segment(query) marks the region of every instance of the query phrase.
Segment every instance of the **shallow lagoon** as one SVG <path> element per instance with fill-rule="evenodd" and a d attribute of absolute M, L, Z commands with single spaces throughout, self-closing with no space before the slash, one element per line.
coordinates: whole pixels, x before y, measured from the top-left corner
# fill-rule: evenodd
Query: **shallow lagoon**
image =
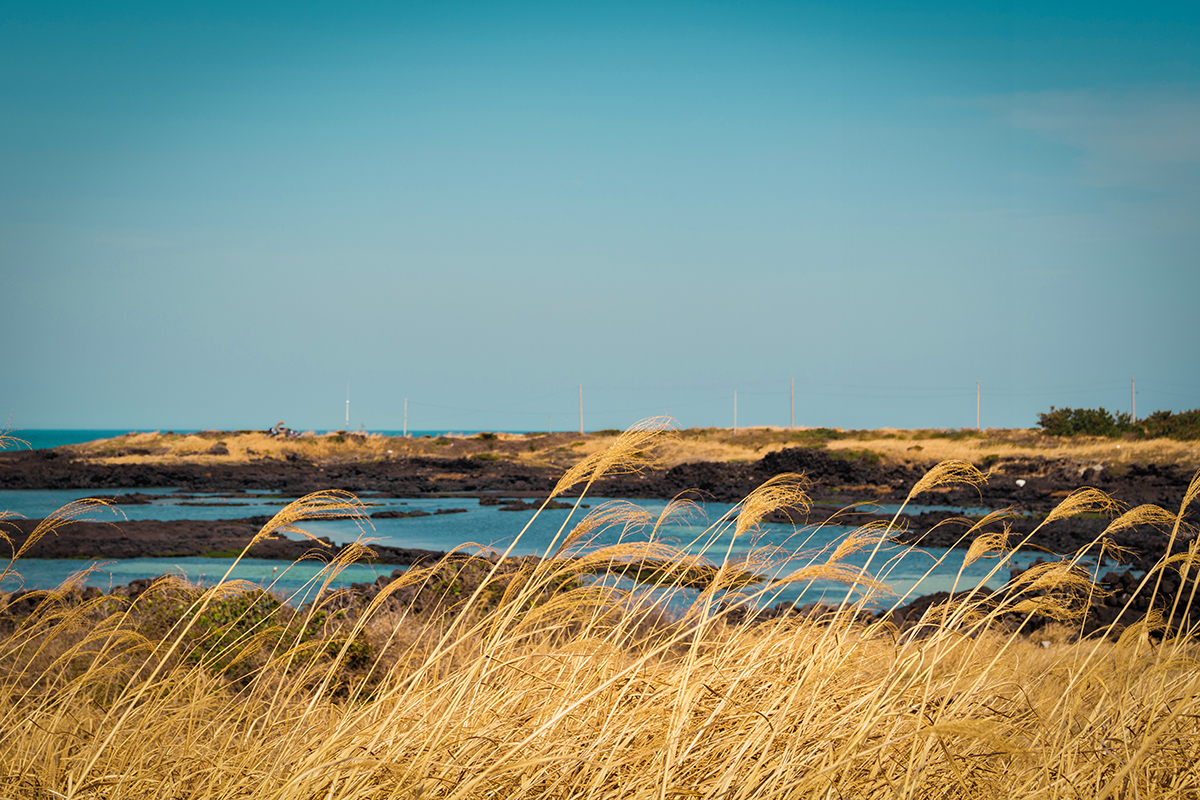
<path fill-rule="evenodd" d="M 481 506 L 476 498 L 454 497 L 407 499 L 366 496 L 366 513 L 386 510 L 430 512 L 428 517 L 366 520 L 334 520 L 303 523 L 303 530 L 339 543 L 363 539 L 398 547 L 449 550 L 465 545 L 522 555 L 545 553 L 564 524 L 570 526 L 608 500 L 587 498 L 580 510 L 545 510 L 521 533 L 534 516 L 533 511 L 502 511 L 496 506 Z M 719 561 L 727 554 L 737 559 L 760 547 L 778 547 L 780 555 L 767 577 L 782 576 L 811 562 L 823 563 L 852 528 L 829 525 L 815 529 L 768 523 L 732 542 L 730 525 L 718 531 L 708 525 L 723 518 L 733 507 L 711 502 L 689 517 L 661 524 L 657 538 L 688 552 Z M 1042 553 L 1021 554 L 1000 565 L 995 559 L 981 559 L 959 573 L 965 551 L 936 548 L 917 550 L 884 543 L 871 561 L 871 573 L 880 577 L 899 596 L 948 590 L 958 582 L 958 590 L 971 588 L 985 580 L 994 589 L 1004 584 L 1010 568 L 1025 566 Z M 198 583 L 212 583 L 222 576 L 232 560 L 217 558 L 143 558 L 103 562 L 84 560 L 24 560 L 16 566 L 25 588 L 51 588 L 80 570 L 94 566 L 85 583 L 104 589 L 172 571 Z M 171 489 L 136 490 L 163 498 L 153 503 L 94 510 L 87 517 L 120 523 L 121 519 L 226 519 L 275 514 L 289 498 L 262 493 L 247 495 L 176 495 Z M 230 577 L 257 583 L 282 594 L 291 594 L 313 579 L 322 564 L 312 561 L 298 563 L 246 558 Z M 72 500 L 100 493 L 80 490 L 47 490 L 39 491 L 0 491 L 0 507 L 30 518 L 44 517 Z M 761 603 L 836 601 L 845 596 L 846 588 L 835 582 L 779 585 Z M 395 570 L 391 565 L 354 565 L 336 576 L 333 586 L 372 581 Z M 629 529 L 611 528 L 597 532 L 591 546 L 646 540 L 650 527 Z M 663 500 L 636 502 L 655 520 L 667 506 Z M 847 564 L 866 566 L 869 551 L 848 556 Z M 438 509 L 467 508 L 467 513 L 432 515 Z M 0 584 L 8 592 L 19 586 L 11 577 Z M 896 598 L 879 597 L 881 604 L 890 605 Z M 910 509 L 915 512 L 938 507 L 921 506 Z"/>

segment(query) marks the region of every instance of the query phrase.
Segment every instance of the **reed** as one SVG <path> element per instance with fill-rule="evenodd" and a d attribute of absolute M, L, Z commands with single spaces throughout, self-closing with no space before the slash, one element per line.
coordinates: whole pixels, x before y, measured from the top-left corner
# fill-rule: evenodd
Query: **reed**
<path fill-rule="evenodd" d="M 542 559 L 472 555 L 469 545 L 441 564 L 408 570 L 362 606 L 327 591 L 298 610 L 233 581 L 202 589 L 167 578 L 133 600 L 80 596 L 76 586 L 23 597 L 25 612 L 0 615 L 0 798 L 330 798 L 1195 797 L 1200 791 L 1200 676 L 1191 607 L 1200 548 L 1181 523 L 1200 488 L 1199 475 L 1177 512 L 1143 506 L 1113 520 L 1114 529 L 1146 520 L 1165 527 L 1164 543 L 1188 543 L 1146 575 L 1140 591 L 1157 592 L 1167 571 L 1181 572 L 1179 597 L 1158 597 L 1154 612 L 1125 630 L 1082 639 L 1079 624 L 1095 586 L 1080 565 L 1107 546 L 1103 536 L 1090 548 L 1030 571 L 998 593 L 965 589 L 908 631 L 865 613 L 866 604 L 886 596 L 888 562 L 866 574 L 843 561 L 854 550 L 875 549 L 891 526 L 857 530 L 833 551 L 778 580 L 841 579 L 857 591 L 824 617 L 784 616 L 756 624 L 735 619 L 777 585 L 747 583 L 744 575 L 768 573 L 796 554 L 787 548 L 760 546 L 740 561 L 707 562 L 687 552 L 726 535 L 754 538 L 758 520 L 776 508 L 804 505 L 803 484 L 796 476 L 776 479 L 686 545 L 671 544 L 660 537 L 662 521 L 628 504 L 601 507 L 564 530 Z M 607 455 L 592 457 L 559 484 L 588 483 L 609 469 L 638 469 L 637 453 L 655 426 L 631 430 Z M 289 505 L 262 530 L 265 537 L 325 513 L 355 511 L 354 498 L 326 493 Z M 969 559 L 993 558 L 1012 550 L 999 513 L 970 529 Z M 705 568 L 707 579 L 685 612 L 668 616 L 660 602 Z M 961 464 L 946 464 L 928 475 L 912 492 L 983 477 Z M 587 578 L 597 572 L 653 561 L 639 588 Z M 1092 493 L 1069 497 L 1049 519 L 1111 507 L 1111 499 Z M 1035 613 L 1060 620 L 1033 640 L 1023 633 Z M 594 535 L 613 525 L 621 531 L 618 543 L 600 547 Z M 318 578 L 327 587 L 344 558 Z"/>

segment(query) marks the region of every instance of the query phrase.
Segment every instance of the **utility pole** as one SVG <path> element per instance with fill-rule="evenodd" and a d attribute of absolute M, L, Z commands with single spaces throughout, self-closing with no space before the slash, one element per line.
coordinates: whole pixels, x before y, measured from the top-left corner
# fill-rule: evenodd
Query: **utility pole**
<path fill-rule="evenodd" d="M 350 402 L 349 393 L 349 382 L 347 388 L 346 402 L 345 421 L 345 430 L 349 431 Z"/>
<path fill-rule="evenodd" d="M 736 434 L 737 432 L 737 391 L 735 388 L 734 392 L 733 409 L 733 433 Z"/>
<path fill-rule="evenodd" d="M 1137 421 L 1136 410 L 1136 402 L 1135 381 L 1133 377 L 1131 377 L 1131 415 L 1133 423 Z"/>
<path fill-rule="evenodd" d="M 977 393 L 976 416 L 976 426 L 977 430 L 981 429 L 980 424 L 980 383 L 981 382 L 977 381 Z"/>
<path fill-rule="evenodd" d="M 408 398 L 404 398 L 403 428 L 403 437 L 407 439 L 407 418 Z"/>
<path fill-rule="evenodd" d="M 584 435 L 583 410 L 583 398 L 582 385 L 580 382 L 579 387 L 579 421 L 580 425 L 579 430 L 580 435 Z"/>
<path fill-rule="evenodd" d="M 794 378 L 792 378 L 790 382 L 790 421 L 789 428 L 793 430 L 795 426 L 794 421 Z"/>
<path fill-rule="evenodd" d="M 548 413 L 548 435 L 552 434 L 552 415 Z"/>

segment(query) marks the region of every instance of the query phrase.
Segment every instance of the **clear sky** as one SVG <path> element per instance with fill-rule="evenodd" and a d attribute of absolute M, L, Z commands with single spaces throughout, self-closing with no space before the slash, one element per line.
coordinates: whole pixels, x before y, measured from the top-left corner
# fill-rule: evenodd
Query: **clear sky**
<path fill-rule="evenodd" d="M 400 429 L 406 397 L 410 429 L 575 429 L 581 383 L 587 429 L 619 427 L 668 411 L 682 426 L 718 426 L 741 425 L 788 425 L 790 380 L 795 380 L 795 424 L 849 427 L 973 427 L 979 381 L 983 426 L 1028 427 L 1052 405 L 1130 410 L 1130 378 L 1137 378 L 1137 411 L 1200 408 L 1200 8 L 1190 3 L 462 3 L 6 3 L 0 9 L 0 411 L 18 428 L 241 428 L 273 425 L 322 430 L 344 427 L 347 386 L 352 428 Z"/>

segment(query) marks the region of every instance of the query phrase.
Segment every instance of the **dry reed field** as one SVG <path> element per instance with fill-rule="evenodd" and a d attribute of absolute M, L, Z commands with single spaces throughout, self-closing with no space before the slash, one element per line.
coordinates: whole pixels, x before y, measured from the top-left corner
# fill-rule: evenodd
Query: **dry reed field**
<path fill-rule="evenodd" d="M 628 503 L 606 505 L 567 525 L 543 558 L 463 557 L 403 573 L 361 608 L 340 603 L 336 592 L 296 609 L 229 581 L 201 589 L 167 579 L 129 601 L 70 588 L 21 597 L 26 612 L 0 615 L 0 798 L 927 798 L 1144 798 L 1200 796 L 1200 681 L 1197 621 L 1189 617 L 1200 547 L 1181 521 L 1200 491 L 1198 475 L 1176 509 L 1121 509 L 1099 492 L 1084 489 L 1066 499 L 1044 524 L 1078 513 L 1112 513 L 1111 529 L 1149 522 L 1162 527 L 1165 557 L 1137 588 L 1160 610 L 1124 630 L 1081 639 L 1078 622 L 1096 588 L 1081 563 L 1099 556 L 1107 541 L 1035 568 L 994 594 L 963 587 L 954 603 L 932 608 L 919 628 L 903 631 L 863 612 L 872 602 L 899 603 L 886 589 L 886 562 L 853 569 L 843 560 L 852 551 L 873 553 L 888 535 L 887 525 L 853 531 L 836 549 L 779 580 L 840 579 L 852 598 L 821 618 L 789 616 L 755 624 L 732 622 L 731 611 L 766 589 L 740 582 L 747 569 L 763 572 L 793 554 L 762 547 L 742 561 L 716 559 L 686 612 L 666 615 L 657 601 L 703 564 L 660 536 L 658 522 Z M 647 465 L 641 453 L 660 433 L 651 425 L 632 428 L 567 471 L 550 496 Z M 699 535 L 752 537 L 765 513 L 806 503 L 801 478 L 781 475 L 746 498 L 736 514 Z M 305 520 L 362 508 L 352 497 L 331 492 L 305 497 L 282 510 L 258 536 L 298 530 Z M 664 565 L 641 588 L 587 579 L 595 570 L 646 557 Z M 1003 560 L 1003 515 L 993 515 L 972 528 L 966 558 Z M 983 480 L 970 464 L 953 460 L 931 470 L 909 493 L 909 499 L 947 484 Z M 1035 613 L 1058 620 L 1051 632 L 1026 637 L 1022 623 Z M 1179 598 L 1156 596 L 1166 570 L 1183 574 Z M 627 532 L 620 544 L 597 548 L 590 537 L 611 525 Z M 70 506 L 44 525 L 44 536 L 88 509 Z M 328 565 L 326 579 L 356 553 Z M 19 552 L 5 571 L 21 571 Z"/>
<path fill-rule="evenodd" d="M 1024 457 L 1066 458 L 1082 462 L 1103 463 L 1114 466 L 1127 466 L 1134 463 L 1178 464 L 1195 469 L 1200 468 L 1200 444 L 1193 440 L 1114 438 L 1094 436 L 1054 437 L 1034 430 L 986 429 L 982 431 L 943 432 L 881 429 L 877 431 L 856 432 L 854 436 L 827 442 L 826 446 L 832 450 L 847 449 L 865 449 L 894 461 L 940 461 L 955 459 L 979 463 L 991 457 Z"/>
<path fill-rule="evenodd" d="M 679 435 L 654 443 L 660 465 L 667 467 L 701 461 L 754 461 L 771 452 L 797 446 L 825 447 L 832 451 L 869 452 L 893 463 L 935 463 L 951 459 L 982 463 L 990 457 L 1061 458 L 1120 466 L 1143 461 L 1200 468 L 1200 446 L 1193 440 L 1052 436 L 1034 429 L 872 430 L 745 428 L 737 430 L 709 428 L 680 430 Z M 259 431 L 211 431 L 191 434 L 138 433 L 61 448 L 68 453 L 102 464 L 241 463 L 255 460 L 298 458 L 313 462 L 376 461 L 408 457 L 495 458 L 529 465 L 564 468 L 613 446 L 619 431 L 466 435 L 406 438 L 354 432 L 308 433 L 296 438 L 273 437 Z"/>

